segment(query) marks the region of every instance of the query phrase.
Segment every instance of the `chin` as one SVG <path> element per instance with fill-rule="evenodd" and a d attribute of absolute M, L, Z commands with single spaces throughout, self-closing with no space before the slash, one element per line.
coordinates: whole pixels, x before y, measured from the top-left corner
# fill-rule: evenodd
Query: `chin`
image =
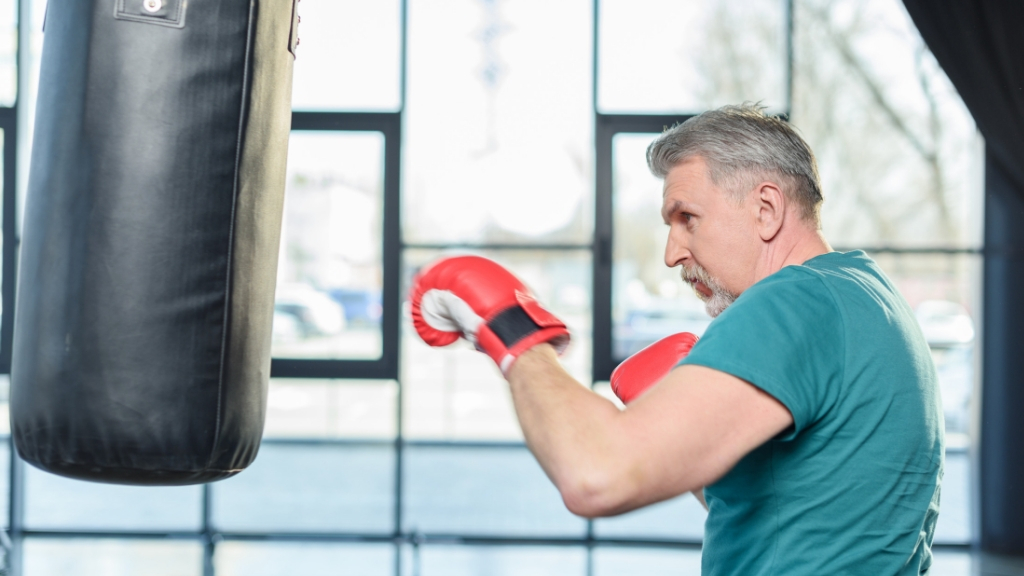
<path fill-rule="evenodd" d="M 716 292 L 710 297 L 701 297 L 705 304 L 705 308 L 708 315 L 713 318 L 719 315 L 735 301 L 736 297 L 730 294 L 723 292 Z"/>

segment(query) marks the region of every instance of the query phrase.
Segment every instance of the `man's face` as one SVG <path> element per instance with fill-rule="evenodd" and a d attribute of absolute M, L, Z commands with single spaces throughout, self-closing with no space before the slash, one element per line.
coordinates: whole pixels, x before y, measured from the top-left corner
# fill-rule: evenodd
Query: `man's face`
<path fill-rule="evenodd" d="M 755 227 L 757 213 L 748 196 L 738 203 L 729 193 L 712 182 L 702 158 L 692 157 L 674 167 L 664 179 L 662 215 L 670 228 L 665 253 L 665 262 L 668 267 L 682 266 L 682 277 L 705 303 L 709 316 L 717 316 L 744 290 L 754 283 L 755 267 L 761 246 L 760 238 Z"/>

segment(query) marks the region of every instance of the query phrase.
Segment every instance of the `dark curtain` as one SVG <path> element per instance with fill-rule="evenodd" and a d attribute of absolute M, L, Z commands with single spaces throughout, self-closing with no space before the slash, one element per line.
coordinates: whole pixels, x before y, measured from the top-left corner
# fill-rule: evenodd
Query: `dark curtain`
<path fill-rule="evenodd" d="M 1024 191 L 1024 2 L 1017 0 L 903 0 L 906 8 L 929 48 L 950 79 L 970 111 L 986 141 L 986 148 L 1020 190 Z"/>
<path fill-rule="evenodd" d="M 986 162 L 983 332 L 984 336 L 980 450 L 976 453 L 978 470 L 980 546 L 983 550 L 1024 556 L 1024 173 L 1024 2 L 1017 0 L 903 0 L 906 7 L 923 38 L 967 105 L 986 141 Z"/>

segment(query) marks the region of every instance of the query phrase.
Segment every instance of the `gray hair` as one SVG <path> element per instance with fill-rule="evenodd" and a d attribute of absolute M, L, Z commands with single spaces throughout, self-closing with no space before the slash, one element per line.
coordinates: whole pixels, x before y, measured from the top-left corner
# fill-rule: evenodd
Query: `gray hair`
<path fill-rule="evenodd" d="M 803 219 L 818 225 L 820 208 L 823 198 L 815 157 L 809 146 L 789 124 L 780 118 L 765 114 L 765 108 L 757 104 L 745 103 L 741 105 L 730 105 L 705 112 L 667 130 L 647 148 L 647 160 L 651 173 L 663 179 L 672 168 L 692 157 L 699 156 L 706 162 L 708 173 L 713 183 L 730 191 L 735 199 L 740 200 L 760 181 L 766 179 L 778 184 L 786 197 L 801 206 Z"/>

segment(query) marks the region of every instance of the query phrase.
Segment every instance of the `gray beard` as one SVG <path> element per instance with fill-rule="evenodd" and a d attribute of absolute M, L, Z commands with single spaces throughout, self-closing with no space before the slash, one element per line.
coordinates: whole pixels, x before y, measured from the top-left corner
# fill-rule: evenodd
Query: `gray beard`
<path fill-rule="evenodd" d="M 736 300 L 737 296 L 724 289 L 719 282 L 712 278 L 706 270 L 697 264 L 690 269 L 683 267 L 681 274 L 683 281 L 690 285 L 699 299 L 703 301 L 708 315 L 714 318 L 721 314 L 724 310 Z M 711 296 L 707 296 L 697 290 L 695 285 L 696 281 L 700 281 L 712 292 Z"/>

